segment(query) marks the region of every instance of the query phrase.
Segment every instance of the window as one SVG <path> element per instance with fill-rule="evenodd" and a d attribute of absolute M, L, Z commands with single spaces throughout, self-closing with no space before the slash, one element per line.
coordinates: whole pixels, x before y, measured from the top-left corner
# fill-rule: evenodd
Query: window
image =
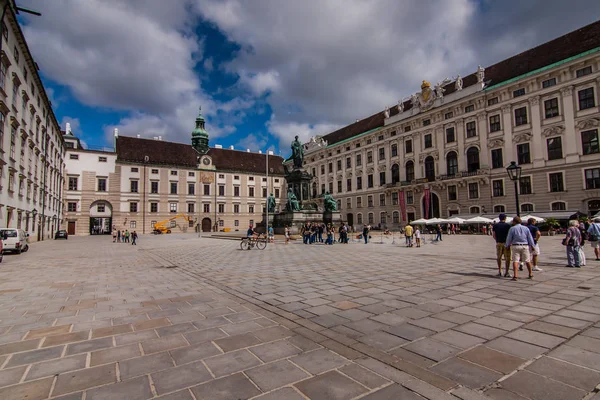
<path fill-rule="evenodd" d="M 159 182 L 157 181 L 151 181 L 151 189 L 150 193 L 153 194 L 158 194 L 159 186 Z"/>
<path fill-rule="evenodd" d="M 469 199 L 475 199 L 479 198 L 479 196 L 478 183 L 469 183 Z"/>
<path fill-rule="evenodd" d="M 367 196 L 368 203 L 368 207 L 373 207 L 373 196 L 369 195 L 370 196 Z"/>
<path fill-rule="evenodd" d="M 586 189 L 599 189 L 600 187 L 600 168 L 595 168 L 591 169 L 586 169 L 585 171 L 585 175 Z"/>
<path fill-rule="evenodd" d="M 386 224 L 386 213 L 384 212 L 380 212 L 380 223 L 382 224 Z"/>
<path fill-rule="evenodd" d="M 333 193 L 333 182 L 329 182 L 328 187 L 329 193 Z"/>
<path fill-rule="evenodd" d="M 412 126 L 408 125 L 404 127 L 404 132 L 408 132 L 411 131 L 411 127 Z"/>
<path fill-rule="evenodd" d="M 225 196 L 225 186 L 223 185 L 219 185 L 218 187 L 219 191 L 218 195 L 221 196 Z"/>
<path fill-rule="evenodd" d="M 399 217 L 399 213 L 398 211 L 394 211 L 392 215 L 393 217 L 393 223 L 395 224 L 399 224 L 400 220 Z"/>
<path fill-rule="evenodd" d="M 467 166 L 468 172 L 477 172 L 477 169 L 478 171 L 480 167 L 479 158 L 479 150 L 475 147 L 470 147 L 467 151 Z"/>
<path fill-rule="evenodd" d="M 480 214 L 480 208 L 476 206 L 472 207 L 471 206 L 469 212 L 472 214 Z"/>
<path fill-rule="evenodd" d="M 177 182 L 170 182 L 170 194 L 177 194 Z"/>
<path fill-rule="evenodd" d="M 529 143 L 523 143 L 525 144 L 521 144 L 517 145 L 517 152 L 518 164 L 528 164 L 531 162 L 530 155 L 530 148 Z"/>
<path fill-rule="evenodd" d="M 362 176 L 361 178 L 360 176 L 356 178 L 356 188 L 357 190 L 361 190 L 362 188 Z"/>
<path fill-rule="evenodd" d="M 172 213 L 176 213 L 177 211 L 177 203 L 175 202 L 170 202 L 169 205 L 169 212 Z"/>
<path fill-rule="evenodd" d="M 406 140 L 405 143 L 405 153 L 408 154 L 413 152 L 412 144 L 412 140 Z"/>
<path fill-rule="evenodd" d="M 414 166 L 414 162 L 412 161 L 408 161 L 410 162 L 407 162 L 405 167 L 406 181 L 410 182 L 414 180 L 415 178 Z"/>
<path fill-rule="evenodd" d="M 210 185 L 208 184 L 204 184 L 203 187 L 203 194 L 206 196 L 210 195 Z"/>
<path fill-rule="evenodd" d="M 352 181 L 351 179 L 347 179 L 347 188 L 347 192 L 350 192 L 352 189 Z"/>
<path fill-rule="evenodd" d="M 151 169 L 151 174 L 158 174 L 159 172 L 159 170 L 157 169 Z"/>
<path fill-rule="evenodd" d="M 130 212 L 137 212 L 138 210 L 138 203 L 136 202 L 130 202 Z"/>
<path fill-rule="evenodd" d="M 561 137 L 554 137 L 556 138 L 551 138 L 547 139 L 548 160 L 552 160 L 561 159 L 563 158 L 562 149 L 562 142 Z"/>
<path fill-rule="evenodd" d="M 218 177 L 220 179 L 225 179 L 225 175 L 223 174 L 219 174 Z"/>
<path fill-rule="evenodd" d="M 527 108 L 525 107 L 521 107 L 519 108 L 514 110 L 515 121 L 515 125 L 518 126 L 524 125 L 528 123 L 527 116 Z"/>
<path fill-rule="evenodd" d="M 423 126 L 427 126 L 431 124 L 431 120 L 429 119 L 425 119 L 427 120 L 423 120 Z"/>
<path fill-rule="evenodd" d="M 544 103 L 545 117 L 546 119 L 555 117 L 559 115 L 558 100 L 557 98 L 551 98 L 553 99 L 545 100 Z"/>
<path fill-rule="evenodd" d="M 453 151 L 452 151 L 447 154 L 446 158 L 447 166 L 447 175 L 452 176 L 457 175 L 459 171 L 458 170 L 458 164 L 457 153 Z"/>
<path fill-rule="evenodd" d="M 474 111 L 475 110 L 474 105 L 469 105 L 465 107 L 465 113 L 469 113 Z"/>
<path fill-rule="evenodd" d="M 356 157 L 356 166 L 361 166 L 362 164 L 362 159 L 361 154 L 357 154 Z"/>
<path fill-rule="evenodd" d="M 455 131 L 454 127 L 450 127 L 446 129 L 446 143 L 451 143 L 456 141 L 455 135 Z"/>
<path fill-rule="evenodd" d="M 414 204 L 414 196 L 412 191 L 407 191 L 406 194 L 406 203 L 409 204 Z"/>
<path fill-rule="evenodd" d="M 188 172 L 188 177 L 195 177 L 195 172 L 191 171 Z"/>
<path fill-rule="evenodd" d="M 580 69 L 576 71 L 576 77 L 579 78 L 588 75 L 592 73 L 592 68 L 591 66 L 587 66 L 587 67 Z"/>
<path fill-rule="evenodd" d="M 488 106 L 492 106 L 493 105 L 498 104 L 499 100 L 498 96 L 493 98 L 489 99 L 488 100 L 487 102 Z"/>
<path fill-rule="evenodd" d="M 358 208 L 362 208 L 362 197 L 357 197 L 356 200 L 356 207 Z"/>
<path fill-rule="evenodd" d="M 396 157 L 398 154 L 398 149 L 397 144 L 392 144 L 391 147 L 391 155 L 392 157 Z"/>
<path fill-rule="evenodd" d="M 256 211 L 253 210 L 255 210 L 254 205 L 249 205 L 248 207 L 248 211 L 251 215 L 252 214 Z"/>
<path fill-rule="evenodd" d="M 138 191 L 138 181 L 136 180 L 131 180 L 130 183 L 130 192 L 135 193 L 139 192 Z"/>
<path fill-rule="evenodd" d="M 158 212 L 158 203 L 156 202 L 151 202 L 150 205 L 150 211 L 151 213 L 155 213 Z"/>
<path fill-rule="evenodd" d="M 475 121 L 471 121 L 466 123 L 466 137 L 469 138 L 475 137 L 477 136 L 476 123 Z"/>
<path fill-rule="evenodd" d="M 73 160 L 77 160 L 79 159 L 79 155 L 77 154 L 70 154 L 70 159 Z"/>
<path fill-rule="evenodd" d="M 429 156 L 425 159 L 424 163 L 425 169 L 425 178 L 429 181 L 431 181 L 435 180 L 435 164 L 433 156 Z"/>
<path fill-rule="evenodd" d="M 384 139 L 384 135 L 379 135 L 378 137 L 378 141 L 382 141 Z"/>
<path fill-rule="evenodd" d="M 504 213 L 506 211 L 504 206 L 502 205 L 497 205 L 495 206 L 494 207 L 494 213 Z"/>
<path fill-rule="evenodd" d="M 337 160 L 337 171 L 341 171 L 342 169 L 342 164 L 341 160 Z"/>
<path fill-rule="evenodd" d="M 399 192 L 395 191 L 391 193 L 392 205 L 398 205 L 399 203 L 398 197 L 398 193 Z"/>
<path fill-rule="evenodd" d="M 218 213 L 224 213 L 225 211 L 225 204 L 220 203 L 219 205 L 218 203 Z"/>
<path fill-rule="evenodd" d="M 565 211 L 566 209 L 566 203 L 562 202 L 553 202 L 551 205 L 551 210 L 554 211 Z"/>
<path fill-rule="evenodd" d="M 524 212 L 533 212 L 534 210 L 533 204 L 527 203 L 521 205 L 521 211 Z"/>
<path fill-rule="evenodd" d="M 578 93 L 579 105 L 579 110 L 583 110 L 595 107 L 594 89 L 590 87 L 579 91 Z"/>
<path fill-rule="evenodd" d="M 451 201 L 456 201 L 457 199 L 457 189 L 456 185 L 451 185 L 447 187 L 448 193 L 448 200 Z"/>
<path fill-rule="evenodd" d="M 132 173 L 138 173 L 139 171 L 137 167 L 132 167 L 131 170 Z"/>
<path fill-rule="evenodd" d="M 4 89 L 5 89 L 6 78 L 7 68 L 6 64 L 5 64 L 2 62 L 0 62 L 0 87 Z"/>
<path fill-rule="evenodd" d="M 499 197 L 504 196 L 503 180 L 494 180 L 492 181 L 493 187 L 493 196 L 495 197 Z"/>
<path fill-rule="evenodd" d="M 251 197 L 255 197 L 255 188 L 251 186 L 248 189 L 248 196 Z"/>
<path fill-rule="evenodd" d="M 77 203 L 75 202 L 68 202 L 68 212 L 76 212 L 77 210 Z"/>
<path fill-rule="evenodd" d="M 178 175 L 178 171 L 174 170 L 171 170 L 170 173 L 171 176 L 176 176 Z"/>
<path fill-rule="evenodd" d="M 106 178 L 99 178 L 98 181 L 98 192 L 106 192 Z"/>
<path fill-rule="evenodd" d="M 453 117 L 453 112 L 448 112 L 446 113 L 445 113 L 444 117 L 445 119 L 449 119 Z"/>
<path fill-rule="evenodd" d="M 267 198 L 267 188 L 265 187 L 263 188 L 262 189 L 262 196 L 263 198 Z"/>
<path fill-rule="evenodd" d="M 392 167 L 391 171 L 392 173 L 392 183 L 394 184 L 400 182 L 400 168 L 398 164 L 394 164 Z"/>
<path fill-rule="evenodd" d="M 240 205 L 238 204 L 234 204 L 233 207 L 233 212 L 237 214 L 240 213 Z"/>
<path fill-rule="evenodd" d="M 341 193 L 342 191 L 342 182 L 343 181 L 339 180 L 337 182 L 337 193 Z"/>
<path fill-rule="evenodd" d="M 234 194 L 233 192 L 234 197 L 239 197 L 240 195 L 240 187 L 238 186 L 234 186 Z"/>
<path fill-rule="evenodd" d="M 519 188 L 520 194 L 526 195 L 532 193 L 531 176 L 527 176 L 523 177 L 523 175 L 519 181 Z"/>
<path fill-rule="evenodd" d="M 68 190 L 73 191 L 79 190 L 78 189 L 78 178 L 76 177 L 69 177 L 68 184 Z"/>
<path fill-rule="evenodd" d="M 581 133 L 582 137 L 582 146 L 584 155 L 594 154 L 600 152 L 600 149 L 598 135 L 598 129 L 593 129 L 595 130 L 584 131 Z"/>
<path fill-rule="evenodd" d="M 371 174 L 370 173 L 367 177 L 367 186 L 368 188 L 372 188 L 374 186 L 373 179 L 373 175 Z"/>
<path fill-rule="evenodd" d="M 500 147 L 500 149 L 495 149 L 491 150 L 492 166 L 493 169 L 503 168 L 503 151 Z"/>
<path fill-rule="evenodd" d="M 379 195 L 379 205 L 381 206 L 385 206 L 386 201 L 385 198 L 385 194 L 383 193 Z"/>
<path fill-rule="evenodd" d="M 97 206 L 97 212 L 102 213 L 104 213 L 106 208 L 106 207 L 105 203 L 98 203 Z"/>
<path fill-rule="evenodd" d="M 325 174 L 325 166 L 323 165 L 321 165 L 320 172 L 321 170 L 321 174 Z"/>
<path fill-rule="evenodd" d="M 195 184 L 193 183 L 188 183 L 188 195 L 195 195 Z"/>
<path fill-rule="evenodd" d="M 187 204 L 188 206 L 188 213 L 194 213 L 195 209 L 195 204 L 193 203 L 189 203 Z"/>
<path fill-rule="evenodd" d="M 373 162 L 373 156 L 371 151 L 370 151 L 368 152 L 367 153 L 367 162 L 368 164 Z"/>
<path fill-rule="evenodd" d="M 379 161 L 384 160 L 385 160 L 385 149 L 382 147 L 378 149 L 378 159 Z"/>
<path fill-rule="evenodd" d="M 549 176 L 550 192 L 563 192 L 564 190 L 563 177 L 563 173 L 561 172 L 557 172 L 559 173 L 550 173 Z"/>
<path fill-rule="evenodd" d="M 407 212 L 407 217 L 408 221 L 414 221 L 415 219 L 415 213 L 413 212 Z"/>
<path fill-rule="evenodd" d="M 203 212 L 206 213 L 210 213 L 210 204 L 206 203 L 208 204 L 203 204 Z"/>
<path fill-rule="evenodd" d="M 276 187 L 274 196 L 277 198 L 281 197 L 280 196 L 280 190 L 281 189 L 277 188 Z"/>
<path fill-rule="evenodd" d="M 501 130 L 500 117 L 500 115 L 498 114 L 489 117 L 490 128 L 490 132 L 496 132 Z"/>
<path fill-rule="evenodd" d="M 549 78 L 551 79 L 544 80 L 542 83 L 542 88 L 546 88 L 557 85 L 556 84 L 556 78 Z"/>
<path fill-rule="evenodd" d="M 332 173 L 333 171 L 333 165 L 332 163 L 328 163 L 328 173 Z"/>
<path fill-rule="evenodd" d="M 424 148 L 430 148 L 433 146 L 432 143 L 432 136 L 431 134 L 428 134 L 424 135 Z"/>
<path fill-rule="evenodd" d="M 19 62 L 19 54 L 18 50 L 16 46 L 14 46 L 13 53 L 15 61 L 18 65 Z"/>
<path fill-rule="evenodd" d="M 235 227 L 239 227 L 239 220 L 234 220 L 234 225 Z"/>
<path fill-rule="evenodd" d="M 385 185 L 386 183 L 386 173 L 387 172 L 383 171 L 379 173 L 380 185 L 381 186 Z"/>
<path fill-rule="evenodd" d="M 346 159 L 346 166 L 347 170 L 349 168 L 351 168 L 351 159 L 352 158 L 348 157 Z"/>
<path fill-rule="evenodd" d="M 523 88 L 521 88 L 514 91 L 513 92 L 513 97 L 519 97 L 525 95 L 525 89 Z"/>

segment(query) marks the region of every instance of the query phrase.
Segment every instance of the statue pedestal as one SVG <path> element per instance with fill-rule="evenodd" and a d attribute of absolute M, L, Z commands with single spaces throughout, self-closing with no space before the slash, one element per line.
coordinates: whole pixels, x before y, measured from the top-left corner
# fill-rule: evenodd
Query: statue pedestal
<path fill-rule="evenodd" d="M 285 232 L 285 226 L 289 226 L 292 234 L 299 234 L 302 228 L 305 223 L 315 223 L 319 224 L 326 223 L 332 223 L 337 226 L 342 222 L 340 212 L 333 212 L 325 213 L 315 210 L 302 210 L 300 211 L 296 211 L 290 212 L 286 211 L 273 215 L 273 219 L 269 215 L 269 220 L 273 225 L 276 233 L 281 234 Z"/>

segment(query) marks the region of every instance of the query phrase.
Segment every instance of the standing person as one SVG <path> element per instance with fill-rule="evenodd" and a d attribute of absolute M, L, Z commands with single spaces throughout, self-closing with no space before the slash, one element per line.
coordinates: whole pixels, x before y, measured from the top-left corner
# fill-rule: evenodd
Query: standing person
<path fill-rule="evenodd" d="M 128 243 L 130 242 L 130 233 L 127 229 L 125 232 L 125 242 Z"/>
<path fill-rule="evenodd" d="M 369 227 L 368 225 L 364 225 L 362 233 L 364 239 L 364 243 L 367 244 L 368 244 L 369 231 Z"/>
<path fill-rule="evenodd" d="M 344 244 L 348 244 L 349 240 L 348 237 L 349 229 L 347 225 L 345 224 L 344 223 L 343 230 L 343 242 Z"/>
<path fill-rule="evenodd" d="M 119 229 L 117 232 L 117 243 L 120 243 L 121 241 L 121 232 Z"/>
<path fill-rule="evenodd" d="M 274 243 L 274 231 L 272 226 L 269 226 L 268 229 L 268 240 L 270 243 Z"/>
<path fill-rule="evenodd" d="M 515 216 L 513 219 L 513 225 L 510 229 L 506 241 L 505 246 L 511 250 L 513 266 L 513 276 L 512 280 L 516 281 L 518 278 L 518 268 L 521 261 L 525 262 L 527 266 L 529 274 L 528 279 L 533 279 L 532 266 L 530 260 L 530 249 L 535 246 L 531 233 L 528 228 L 522 225 L 521 217 Z"/>
<path fill-rule="evenodd" d="M 492 235 L 496 242 L 496 254 L 498 270 L 498 277 L 502 277 L 502 270 L 501 266 L 502 262 L 503 255 L 505 259 L 505 272 L 504 277 L 510 277 L 509 271 L 511 259 L 511 254 L 510 249 L 505 245 L 508 234 L 511 227 L 506 221 L 507 215 L 502 213 L 498 216 L 500 221 L 493 226 L 492 231 Z"/>
<path fill-rule="evenodd" d="M 596 217 L 590 225 L 588 229 L 588 235 L 591 246 L 594 250 L 596 261 L 600 261 L 600 247 L 599 243 L 600 239 L 600 217 Z"/>
<path fill-rule="evenodd" d="M 323 243 L 323 239 L 324 227 L 325 229 L 324 224 L 319 224 L 318 229 L 318 239 L 319 243 Z"/>
<path fill-rule="evenodd" d="M 138 236 L 136 232 L 137 231 L 133 231 L 132 236 L 131 234 L 132 240 L 132 245 L 137 245 L 136 241 L 137 241 Z"/>
<path fill-rule="evenodd" d="M 438 241 L 442 241 L 442 229 L 440 224 L 437 224 L 436 229 L 436 236 L 435 240 Z"/>
<path fill-rule="evenodd" d="M 285 228 L 285 244 L 286 246 L 289 242 L 290 238 L 290 231 L 289 226 L 286 225 Z"/>
<path fill-rule="evenodd" d="M 412 239 L 413 235 L 413 229 L 411 225 L 410 224 L 405 227 L 405 235 L 408 248 L 409 247 L 413 247 Z"/>
<path fill-rule="evenodd" d="M 585 221 L 580 221 L 578 225 L 578 229 L 580 230 L 581 236 L 581 240 L 579 248 L 580 266 L 586 266 L 586 258 L 584 250 L 584 245 L 586 240 L 588 240 L 588 235 L 586 226 L 584 222 Z"/>
<path fill-rule="evenodd" d="M 530 231 L 535 245 L 532 252 L 532 257 L 533 271 L 544 271 L 538 267 L 538 257 L 540 254 L 540 250 L 538 241 L 541 237 L 541 233 L 539 229 L 536 225 L 536 220 L 533 218 L 529 218 L 528 221 L 527 227 Z M 519 269 L 522 270 L 522 267 Z"/>
<path fill-rule="evenodd" d="M 113 243 L 116 243 L 117 236 L 117 232 L 116 229 L 113 228 L 112 233 Z"/>
<path fill-rule="evenodd" d="M 416 245 L 416 247 L 422 247 L 420 246 L 421 240 L 421 233 L 419 228 L 418 225 L 415 229 L 414 233 Z"/>
<path fill-rule="evenodd" d="M 310 227 L 307 222 L 305 224 L 302 229 L 303 241 L 304 244 L 309 244 L 310 236 Z"/>
<path fill-rule="evenodd" d="M 334 237 L 334 229 L 332 224 L 330 223 L 329 223 L 326 228 L 326 232 L 327 236 L 326 244 L 331 245 L 333 245 Z"/>
<path fill-rule="evenodd" d="M 566 236 L 563 240 L 563 243 L 566 247 L 568 267 L 573 268 L 581 268 L 580 258 L 580 254 L 579 250 L 581 242 L 581 233 L 578 227 L 578 220 L 569 220 L 569 227 L 567 230 Z"/>

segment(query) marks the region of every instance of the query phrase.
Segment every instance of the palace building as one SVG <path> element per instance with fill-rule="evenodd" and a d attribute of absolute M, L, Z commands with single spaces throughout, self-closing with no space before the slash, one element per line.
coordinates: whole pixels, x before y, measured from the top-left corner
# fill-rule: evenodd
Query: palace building
<path fill-rule="evenodd" d="M 63 138 L 67 144 L 65 189 L 67 208 L 65 215 L 69 235 L 109 234 L 112 226 L 120 230 L 135 230 L 140 234 L 153 232 L 154 223 L 164 221 L 172 232 L 211 231 L 246 231 L 249 225 L 255 225 L 263 220 L 263 215 L 269 190 L 275 195 L 278 209 L 285 206 L 285 184 L 282 158 L 275 155 L 236 150 L 232 147 L 225 149 L 218 145 L 210 147 L 203 116 L 198 114 L 191 145 L 164 141 L 159 136 L 153 139 L 119 136 L 117 129 L 114 135 L 114 148 L 109 151 L 100 151 L 83 148 L 68 126 Z"/>
<path fill-rule="evenodd" d="M 371 224 L 375 226 L 400 227 L 415 219 L 424 218 L 506 213 L 514 214 L 516 210 L 514 184 L 508 177 L 506 168 L 514 160 L 523 170 L 518 186 L 521 212 L 563 219 L 577 211 L 592 215 L 600 211 L 600 148 L 598 135 L 600 116 L 598 91 L 600 84 L 600 21 L 592 24 L 488 67 L 479 67 L 470 75 L 444 80 L 435 85 L 423 80 L 421 91 L 401 100 L 395 105 L 324 136 L 313 137 L 305 146 L 305 166 L 315 177 L 312 185 L 313 197 L 328 191 L 336 196 L 343 217 L 350 225 Z"/>

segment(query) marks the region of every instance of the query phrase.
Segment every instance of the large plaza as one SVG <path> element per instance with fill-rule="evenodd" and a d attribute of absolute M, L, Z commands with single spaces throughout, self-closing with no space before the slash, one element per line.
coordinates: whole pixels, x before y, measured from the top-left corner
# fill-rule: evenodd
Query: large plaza
<path fill-rule="evenodd" d="M 302 245 L 300 241 L 270 244 L 265 250 L 240 251 L 238 241 L 185 234 L 141 237 L 137 247 L 112 241 L 109 237 L 72 237 L 67 241 L 35 243 L 27 254 L 5 256 L 0 271 L 0 398 L 15 399 L 293 399 L 591 399 L 600 380 L 599 267 L 587 247 L 588 265 L 581 269 L 567 269 L 560 237 L 542 237 L 540 265 L 545 271 L 537 273 L 532 281 L 495 278 L 494 240 L 488 236 L 468 235 L 444 236 L 444 241 L 408 249 L 398 237 L 383 239 L 375 235 L 371 244 Z"/>

